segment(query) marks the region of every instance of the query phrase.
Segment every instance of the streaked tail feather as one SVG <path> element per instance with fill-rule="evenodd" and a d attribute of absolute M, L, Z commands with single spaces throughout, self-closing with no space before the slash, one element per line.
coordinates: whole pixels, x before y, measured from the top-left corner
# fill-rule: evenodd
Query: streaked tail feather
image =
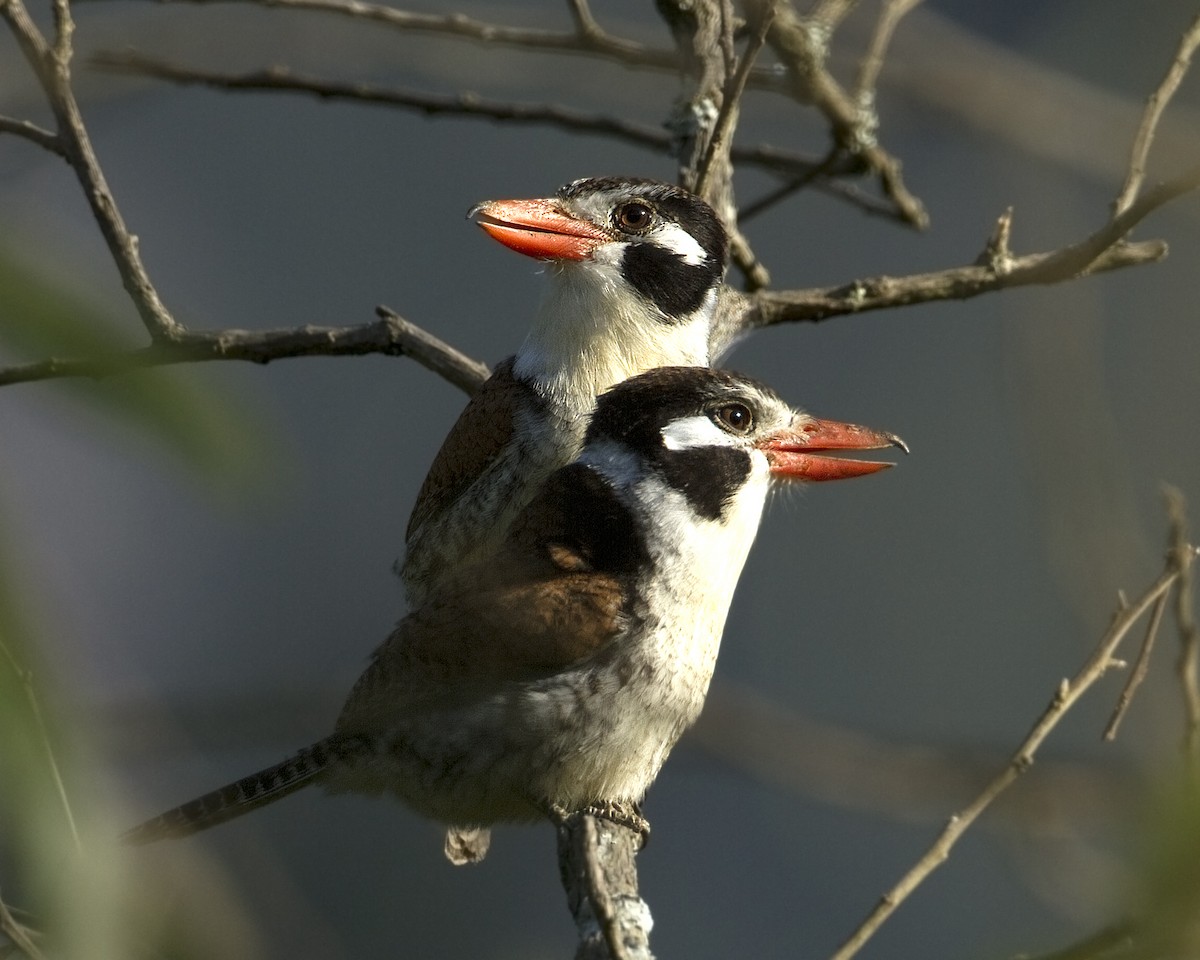
<path fill-rule="evenodd" d="M 375 749 L 373 738 L 363 736 L 338 736 L 334 735 L 303 749 L 288 759 L 188 802 L 140 824 L 122 835 L 122 843 L 137 845 L 186 836 L 212 827 L 282 798 L 308 785 L 324 771 L 333 765 L 348 764 L 373 753 Z"/>

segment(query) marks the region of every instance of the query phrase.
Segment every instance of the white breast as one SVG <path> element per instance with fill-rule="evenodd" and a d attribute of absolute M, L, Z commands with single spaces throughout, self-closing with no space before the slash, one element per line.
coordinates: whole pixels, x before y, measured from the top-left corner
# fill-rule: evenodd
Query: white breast
<path fill-rule="evenodd" d="M 538 383 L 539 391 L 573 412 L 584 402 L 579 415 L 588 414 L 597 394 L 630 377 L 659 366 L 705 366 L 709 363 L 708 333 L 716 302 L 715 289 L 701 308 L 685 320 L 668 320 L 652 304 L 636 295 L 620 276 L 619 265 L 599 259 L 582 264 L 551 265 L 555 273 L 527 338 L 518 353 L 514 373 L 523 380 Z"/>
<path fill-rule="evenodd" d="M 639 627 L 621 642 L 620 654 L 597 670 L 597 664 L 584 671 L 590 689 L 604 694 L 562 703 L 563 709 L 595 711 L 588 724 L 597 731 L 594 748 L 576 751 L 569 774 L 559 783 L 576 783 L 591 795 L 639 799 L 657 774 L 672 747 L 699 716 L 713 673 L 732 594 L 757 530 L 768 486 L 768 471 L 764 458 L 755 457 L 752 472 L 723 521 L 698 520 L 685 498 L 656 477 L 643 476 L 629 487 L 628 499 L 646 530 L 655 575 L 640 600 Z M 608 475 L 621 474 L 619 459 L 629 454 L 619 448 L 596 445 L 588 452 L 603 460 Z M 562 692 L 562 687 L 542 693 L 551 699 Z"/>

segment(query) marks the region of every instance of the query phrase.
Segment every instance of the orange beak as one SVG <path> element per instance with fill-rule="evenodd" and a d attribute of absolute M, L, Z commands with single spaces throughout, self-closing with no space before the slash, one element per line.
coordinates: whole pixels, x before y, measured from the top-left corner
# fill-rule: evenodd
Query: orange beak
<path fill-rule="evenodd" d="M 544 260 L 582 260 L 588 258 L 597 246 L 611 239 L 608 234 L 590 222 L 565 214 L 554 199 L 488 201 L 478 204 L 468 212 L 468 217 L 474 217 L 481 228 L 500 243 L 524 255 Z"/>
<path fill-rule="evenodd" d="M 867 461 L 817 454 L 846 450 L 867 450 L 896 447 L 908 454 L 908 446 L 896 435 L 856 425 L 798 415 L 788 427 L 759 442 L 758 446 L 767 456 L 772 475 L 785 479 L 817 481 L 845 479 L 878 472 L 894 465 L 889 462 Z"/>

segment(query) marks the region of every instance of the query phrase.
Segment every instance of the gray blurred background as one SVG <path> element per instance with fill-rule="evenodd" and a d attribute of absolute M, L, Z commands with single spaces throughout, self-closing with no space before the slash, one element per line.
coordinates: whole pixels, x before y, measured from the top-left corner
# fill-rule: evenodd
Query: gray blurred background
<path fill-rule="evenodd" d="M 900 432 L 913 454 L 884 476 L 774 500 L 734 602 L 706 719 L 677 749 L 646 802 L 655 837 L 638 862 L 661 958 L 814 957 L 829 954 L 993 772 L 1100 637 L 1122 588 L 1135 595 L 1161 571 L 1166 529 L 1160 485 L 1179 485 L 1200 516 L 1199 204 L 1192 196 L 1155 215 L 1135 236 L 1170 241 L 1167 261 L 1070 284 L 768 330 L 743 343 L 727 361 L 816 413 Z M 97 771 L 69 790 L 102 793 L 128 824 L 272 762 L 329 731 L 342 696 L 403 609 L 394 563 L 417 486 L 465 397 L 409 360 L 372 357 L 172 368 L 167 375 L 210 397 L 254 451 L 244 470 L 199 472 L 73 399 L 59 382 L 7 387 L 0 396 L 0 484 L 8 548 L 45 640 L 42 656 L 101 757 Z M 364 323 L 379 302 L 490 364 L 518 345 L 541 291 L 537 265 L 486 240 L 462 215 L 479 199 L 544 195 L 576 176 L 618 173 L 674 178 L 670 160 L 600 138 L 267 94 L 228 95 L 106 75 L 79 64 L 76 77 L 98 155 L 163 297 L 182 322 L 202 328 Z M 805 192 L 745 225 L 779 289 L 961 266 L 978 256 L 999 213 L 1013 206 L 1015 253 L 1058 248 L 1098 228 L 1119 188 L 1139 113 L 1195 10 L 1171 0 L 1064 0 L 1033 5 L 931 0 L 903 23 L 880 83 L 881 136 L 933 218 L 923 235 Z M 212 922 L 229 926 L 221 956 L 553 958 L 574 950 L 548 827 L 501 828 L 483 865 L 457 870 L 443 861 L 439 829 L 391 803 L 306 792 L 206 835 L 129 856 L 132 885 L 170 886 L 177 901 L 212 902 Z M 1056 732 L 1032 771 L 868 946 L 866 957 L 955 958 L 1047 951 L 1118 916 L 1148 820 L 1144 797 L 1170 765 L 1182 728 L 1170 633 L 1117 743 L 1099 742 L 1121 678 L 1108 679 Z M 81 52 L 130 46 L 196 64 L 243 70 L 278 62 L 326 75 L 580 107 L 657 124 L 667 115 L 678 81 L 589 59 L 521 54 L 308 15 L 243 7 L 109 3 L 78 8 Z M 26 142 L 0 135 L 0 231 L 26 258 L 139 329 L 69 169 Z M 825 127 L 776 96 L 750 94 L 738 138 L 820 153 Z M 1193 76 L 1172 108 L 1151 180 L 1195 165 L 1200 138 Z M 0 112 L 44 121 L 46 111 L 10 38 L 0 36 Z M 565 5 L 454 5 L 492 22 L 568 27 Z M 593 11 L 609 30 L 668 44 L 654 11 L 628 1 Z M 771 178 L 745 169 L 736 184 L 743 203 L 772 187 Z"/>

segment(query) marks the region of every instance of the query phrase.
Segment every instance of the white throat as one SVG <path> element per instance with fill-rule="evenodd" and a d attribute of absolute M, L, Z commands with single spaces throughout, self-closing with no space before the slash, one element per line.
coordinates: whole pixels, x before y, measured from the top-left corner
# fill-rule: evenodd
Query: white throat
<path fill-rule="evenodd" d="M 683 319 L 668 319 L 654 306 L 633 292 L 621 277 L 618 264 L 598 259 L 592 261 L 551 265 L 550 287 L 527 337 L 516 356 L 514 375 L 532 384 L 549 400 L 561 406 L 570 417 L 589 414 L 599 393 L 632 376 L 660 366 L 707 366 L 709 362 L 708 335 L 716 304 L 715 289 L 695 313 Z"/>

